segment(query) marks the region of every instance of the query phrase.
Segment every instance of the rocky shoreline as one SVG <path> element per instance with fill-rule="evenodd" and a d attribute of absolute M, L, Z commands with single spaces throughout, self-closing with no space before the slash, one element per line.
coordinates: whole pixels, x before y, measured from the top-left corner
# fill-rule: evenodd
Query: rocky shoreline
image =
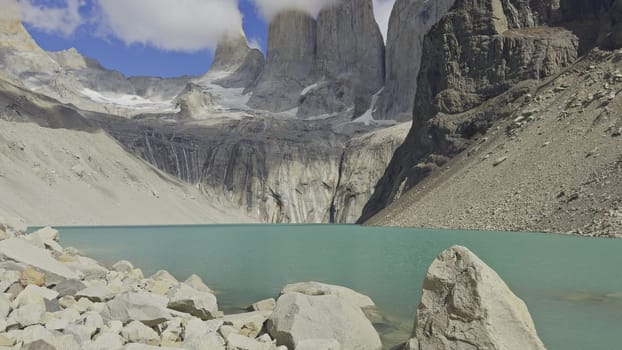
<path fill-rule="evenodd" d="M 374 327 L 380 313 L 371 298 L 347 288 L 315 282 L 304 282 L 285 286 L 278 297 L 259 301 L 247 307 L 249 312 L 225 315 L 219 308 L 215 293 L 195 274 L 181 282 L 164 270 L 147 277 L 129 261 L 120 261 L 108 267 L 80 254 L 76 249 L 58 245 L 59 231 L 48 227 L 29 234 L 0 224 L 0 349 L 107 350 L 121 349 L 144 350 L 161 348 L 176 349 L 277 350 L 345 350 L 352 349 L 373 350 L 388 349 Z M 544 349 L 525 304 L 513 294 L 497 274 L 466 248 L 456 246 L 442 252 L 430 266 L 423 285 L 423 292 L 411 340 L 390 348 L 412 350 L 457 349 L 463 346 L 492 349 Z"/>

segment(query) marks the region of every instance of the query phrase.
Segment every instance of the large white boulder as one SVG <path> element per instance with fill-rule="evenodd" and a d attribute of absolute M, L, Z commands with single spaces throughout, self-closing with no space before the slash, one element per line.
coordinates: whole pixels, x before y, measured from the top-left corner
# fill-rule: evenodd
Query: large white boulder
<path fill-rule="evenodd" d="M 291 349 L 295 349 L 302 341 L 312 339 L 334 339 L 340 344 L 341 349 L 374 350 L 379 350 L 382 346 L 380 339 L 376 331 L 359 306 L 350 302 L 346 299 L 333 295 L 321 295 L 313 296 L 295 292 L 284 294 L 278 299 L 276 308 L 270 317 L 267 324 L 270 335 L 275 339 L 279 345 L 284 345 Z"/>
<path fill-rule="evenodd" d="M 545 348 L 538 336 L 532 319 L 524 302 L 516 296 L 494 270 L 489 267 L 467 248 L 455 246 L 440 254 L 429 267 L 423 286 L 422 299 L 417 311 L 414 334 L 417 341 L 410 342 L 412 348 L 421 350 L 470 349 L 537 350 Z"/>
<path fill-rule="evenodd" d="M 148 326 L 154 326 L 171 319 L 170 312 L 165 308 L 168 302 L 167 298 L 153 293 L 143 292 L 128 292 L 120 295 L 107 303 L 102 313 L 103 317 L 108 320 L 121 320 L 124 324 L 134 320 L 142 322 Z"/>
<path fill-rule="evenodd" d="M 0 256 L 3 256 L 11 260 L 33 266 L 42 271 L 59 276 L 65 279 L 79 279 L 80 275 L 52 257 L 49 251 L 39 248 L 20 238 L 13 238 L 1 241 L 0 242 Z"/>
<path fill-rule="evenodd" d="M 286 285 L 281 292 L 281 294 L 296 292 L 312 296 L 325 295 L 333 295 L 344 299 L 353 304 L 362 308 L 369 307 L 374 307 L 375 305 L 371 298 L 346 287 L 315 282 L 311 281 L 312 282 L 303 282 Z"/>
<path fill-rule="evenodd" d="M 168 308 L 181 312 L 187 313 L 204 320 L 211 319 L 215 317 L 218 310 L 217 300 L 215 296 L 208 292 L 201 292 L 183 283 L 169 290 L 168 297 L 169 299 Z"/>

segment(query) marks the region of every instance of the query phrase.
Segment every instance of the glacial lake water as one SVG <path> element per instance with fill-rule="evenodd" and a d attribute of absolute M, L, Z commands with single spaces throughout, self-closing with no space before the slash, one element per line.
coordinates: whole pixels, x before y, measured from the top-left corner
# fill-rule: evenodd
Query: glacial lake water
<path fill-rule="evenodd" d="M 347 286 L 372 297 L 381 310 L 389 315 L 397 328 L 390 337 L 391 341 L 407 337 L 412 327 L 421 287 L 428 266 L 442 250 L 457 244 L 466 246 L 499 273 L 513 291 L 527 303 L 541 338 L 549 349 L 577 350 L 620 349 L 619 337 L 622 330 L 622 240 L 595 239 L 545 234 L 481 232 L 367 227 L 340 225 L 211 225 L 205 226 L 135 227 L 75 227 L 61 228 L 61 245 L 77 247 L 82 253 L 108 264 L 124 259 L 131 261 L 149 275 L 160 269 L 166 269 L 182 281 L 193 273 L 199 274 L 210 287 L 216 290 L 220 307 L 227 312 L 235 312 L 255 301 L 276 296 L 286 283 L 312 280 Z"/>

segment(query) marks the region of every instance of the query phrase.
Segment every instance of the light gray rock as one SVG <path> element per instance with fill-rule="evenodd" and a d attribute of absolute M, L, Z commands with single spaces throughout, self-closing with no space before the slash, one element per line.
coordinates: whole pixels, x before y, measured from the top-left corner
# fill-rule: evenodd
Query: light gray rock
<path fill-rule="evenodd" d="M 7 291 L 10 286 L 19 281 L 21 275 L 19 271 L 0 269 L 0 293 L 3 293 Z"/>
<path fill-rule="evenodd" d="M 334 339 L 308 339 L 302 341 L 297 345 L 296 350 L 340 350 L 341 346 L 339 342 Z"/>
<path fill-rule="evenodd" d="M 371 323 L 358 306 L 349 302 L 345 299 L 332 295 L 311 296 L 299 293 L 287 293 L 278 298 L 276 308 L 266 324 L 271 337 L 277 340 L 277 344 L 286 346 L 290 349 L 295 349 L 301 341 L 312 339 L 336 339 L 343 349 L 381 349 L 382 345 L 379 337 Z"/>
<path fill-rule="evenodd" d="M 36 304 L 43 304 L 43 300 L 52 300 L 57 298 L 58 294 L 57 292 L 43 287 L 39 287 L 34 285 L 29 285 L 12 301 L 12 306 L 16 308 L 23 305 Z"/>
<path fill-rule="evenodd" d="M 189 83 L 176 99 L 175 102 L 180 110 L 180 114 L 183 118 L 198 119 L 205 119 L 214 114 L 218 107 L 217 100 L 208 90 L 197 84 Z"/>
<path fill-rule="evenodd" d="M 128 274 L 134 270 L 134 266 L 131 262 L 124 260 L 122 260 L 112 265 L 112 270 Z"/>
<path fill-rule="evenodd" d="M 36 237 L 45 242 L 49 240 L 58 242 L 60 237 L 59 235 L 59 231 L 51 227 L 45 227 L 34 232 L 29 235 L 25 236 L 28 237 Z"/>
<path fill-rule="evenodd" d="M 214 294 L 214 291 L 206 285 L 203 281 L 199 275 L 193 274 L 184 281 L 184 285 L 185 284 L 193 288 L 198 291 L 203 292 L 210 293 Z"/>
<path fill-rule="evenodd" d="M 170 313 L 166 308 L 169 299 L 153 293 L 143 292 L 125 292 L 107 303 L 102 313 L 103 317 L 108 320 L 119 320 L 125 323 L 135 320 L 143 322 L 146 326 L 154 326 L 171 319 Z"/>
<path fill-rule="evenodd" d="M 123 350 L 166 350 L 181 349 L 183 348 L 171 347 L 162 347 L 143 344 L 140 344 L 134 343 L 132 344 L 126 344 L 123 348 Z M 203 348 L 206 349 L 213 349 L 211 348 Z M 212 348 L 216 350 L 219 348 Z"/>
<path fill-rule="evenodd" d="M 273 311 L 276 306 L 276 300 L 273 298 L 268 298 L 270 299 L 265 299 L 254 303 L 246 309 L 249 311 Z"/>
<path fill-rule="evenodd" d="M 33 325 L 42 324 L 44 321 L 45 310 L 45 306 L 42 301 L 41 303 L 36 303 L 24 305 L 17 308 L 12 311 L 9 315 L 7 319 L 7 323 L 9 326 L 14 325 L 20 325 L 21 327 L 25 327 Z"/>
<path fill-rule="evenodd" d="M 231 333 L 227 338 L 227 350 L 275 350 L 276 346 L 271 343 L 261 342 L 251 338 L 235 333 Z"/>
<path fill-rule="evenodd" d="M 106 277 L 109 271 L 103 266 L 98 262 L 93 259 L 87 257 L 81 256 L 75 256 L 73 260 L 63 263 L 71 269 L 75 271 L 82 276 L 84 276 L 83 279 L 88 280 L 104 280 Z"/>
<path fill-rule="evenodd" d="M 104 326 L 104 321 L 102 317 L 99 313 L 95 312 L 87 312 L 84 316 L 84 324 L 85 326 L 97 329 L 102 329 Z"/>
<path fill-rule="evenodd" d="M 312 282 L 304 282 L 291 284 L 287 285 L 282 289 L 281 294 L 291 293 L 296 292 L 312 296 L 331 295 L 341 298 L 358 307 L 362 308 L 375 306 L 375 304 L 370 297 L 367 296 L 345 287 L 316 282 L 310 281 Z"/>
<path fill-rule="evenodd" d="M 52 288 L 55 291 L 59 293 L 59 297 L 71 296 L 75 296 L 79 291 L 86 289 L 86 285 L 83 284 L 80 280 L 74 279 L 70 279 L 63 281 Z"/>
<path fill-rule="evenodd" d="M 263 328 L 264 324 L 273 311 L 257 311 L 247 313 L 226 315 L 222 319 L 225 325 L 233 326 L 238 332 L 237 333 L 253 338 L 257 337 Z"/>
<path fill-rule="evenodd" d="M 314 81 L 312 74 L 315 60 L 316 44 L 316 21 L 311 16 L 299 11 L 291 10 L 282 12 L 273 18 L 269 26 L 267 55 L 265 66 L 255 85 L 251 88 L 252 96 L 247 104 L 252 108 L 267 110 L 274 112 L 283 112 L 297 107 L 300 95 L 303 89 Z"/>
<path fill-rule="evenodd" d="M 45 340 L 40 339 L 33 342 L 27 343 L 26 342 L 22 348 L 22 350 L 60 350 L 56 348 L 56 347 Z"/>
<path fill-rule="evenodd" d="M 470 348 L 487 349 L 546 349 L 537 334 L 533 321 L 524 302 L 513 294 L 497 273 L 466 248 L 455 246 L 440 254 L 431 265 L 424 281 L 422 299 L 417 311 L 417 317 L 413 334 L 419 343 L 419 349 L 461 349 L 468 343 Z"/>
<path fill-rule="evenodd" d="M 11 309 L 11 303 L 7 296 L 3 293 L 0 293 L 0 319 L 5 319 L 8 315 Z"/>
<path fill-rule="evenodd" d="M 51 256 L 49 252 L 44 249 L 38 248 L 19 238 L 7 239 L 9 240 L 0 241 L 0 256 L 4 256 L 9 259 L 17 262 L 27 264 L 47 273 L 57 275 L 65 279 L 76 279 L 80 277 L 79 274 L 71 270 Z"/>
<path fill-rule="evenodd" d="M 221 350 L 225 349 L 225 341 L 218 334 L 214 332 L 193 336 L 187 338 L 183 340 L 182 346 L 184 349 L 197 350 L 208 349 Z"/>
<path fill-rule="evenodd" d="M 63 330 L 64 334 L 73 336 L 77 343 L 83 346 L 91 342 L 93 335 L 96 333 L 97 329 L 83 325 L 77 324 L 71 324 Z"/>
<path fill-rule="evenodd" d="M 213 294 L 205 292 L 201 292 L 183 283 L 178 286 L 171 289 L 168 295 L 169 301 L 168 308 L 178 311 L 190 314 L 201 319 L 206 320 L 213 318 L 218 310 L 217 299 Z"/>
<path fill-rule="evenodd" d="M 105 285 L 97 285 L 83 289 L 76 293 L 75 297 L 78 299 L 82 298 L 86 298 L 94 302 L 105 302 L 110 300 L 115 297 L 115 293 L 109 288 Z"/>
<path fill-rule="evenodd" d="M 122 329 L 121 334 L 124 339 L 131 343 L 140 343 L 150 345 L 158 345 L 160 341 L 160 337 L 153 329 L 146 326 L 141 322 L 137 321 L 132 321 Z"/>
<path fill-rule="evenodd" d="M 123 350 L 123 340 L 118 334 L 112 333 L 103 333 L 95 338 L 94 340 L 86 342 L 81 349 L 85 350 Z"/>

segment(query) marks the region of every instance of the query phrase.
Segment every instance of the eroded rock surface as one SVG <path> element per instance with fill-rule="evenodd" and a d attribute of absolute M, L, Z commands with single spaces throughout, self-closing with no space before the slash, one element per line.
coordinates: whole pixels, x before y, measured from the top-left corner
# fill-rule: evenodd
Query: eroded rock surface
<path fill-rule="evenodd" d="M 524 302 L 513 294 L 497 273 L 466 248 L 455 246 L 441 253 L 430 266 L 423 284 L 422 300 L 418 308 L 414 331 L 415 341 L 411 341 L 407 348 L 411 350 L 472 349 L 535 349 L 546 349 L 537 334 L 533 321 Z"/>

